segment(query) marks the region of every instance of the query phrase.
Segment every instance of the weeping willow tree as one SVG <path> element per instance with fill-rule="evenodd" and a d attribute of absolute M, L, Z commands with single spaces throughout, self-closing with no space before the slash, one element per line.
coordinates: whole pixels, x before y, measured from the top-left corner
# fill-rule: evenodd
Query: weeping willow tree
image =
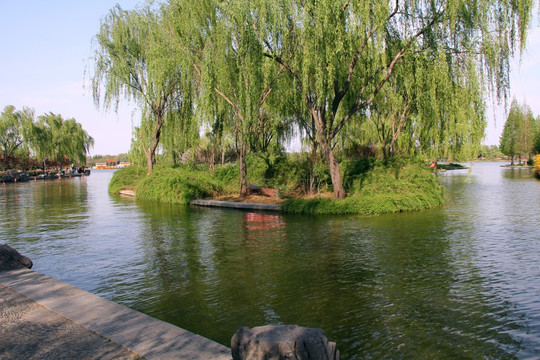
<path fill-rule="evenodd" d="M 160 140 L 162 128 L 172 112 L 190 119 L 191 108 L 183 104 L 191 104 L 191 81 L 190 66 L 186 66 L 181 53 L 170 42 L 163 25 L 161 11 L 148 5 L 142 9 L 126 11 L 119 6 L 114 7 L 103 20 L 99 32 L 96 36 L 97 49 L 94 56 L 94 73 L 92 77 L 92 86 L 94 99 L 98 107 L 102 101 L 107 108 L 113 105 L 117 108 L 121 98 L 136 102 L 143 114 L 136 141 L 140 143 L 147 159 L 148 170 L 151 171 L 156 161 L 156 153 Z"/>
<path fill-rule="evenodd" d="M 532 10 L 532 0 L 503 1 L 427 0 L 389 1 L 281 0 L 271 1 L 251 1 L 251 27 L 257 32 L 264 55 L 284 67 L 292 75 L 293 85 L 302 96 L 316 127 L 317 141 L 329 166 L 335 198 L 345 198 L 345 194 L 335 152 L 336 140 L 342 129 L 357 116 L 366 115 L 377 97 L 399 67 L 414 60 L 420 54 L 427 54 L 435 64 L 441 52 L 444 56 L 450 79 L 464 89 L 472 89 L 481 94 L 490 89 L 502 97 L 508 92 L 509 60 L 518 45 L 523 46 Z M 461 129 L 449 123 L 450 118 L 433 119 L 443 124 L 448 131 Z M 449 108 L 456 105 L 449 103 L 442 106 Z M 419 76 L 413 72 L 407 76 Z M 235 1 L 223 2 L 232 5 Z"/>
<path fill-rule="evenodd" d="M 195 114 L 179 111 L 173 111 L 168 114 L 166 123 L 163 130 L 162 139 L 163 137 L 162 146 L 164 160 L 175 165 L 180 164 L 181 156 L 185 153 L 196 146 L 199 142 L 199 130 L 200 122 L 195 118 Z M 188 109 L 193 109 L 192 104 L 183 104 Z"/>
<path fill-rule="evenodd" d="M 64 120 L 61 115 L 49 113 L 40 116 L 33 128 L 33 133 L 31 145 L 32 150 L 37 156 L 40 161 L 52 160 L 61 164 L 72 163 L 86 164 L 86 156 L 89 150 L 94 143 L 94 139 L 89 135 L 75 119 L 70 119 Z"/>
<path fill-rule="evenodd" d="M 529 106 L 525 104 L 519 104 L 515 97 L 512 101 L 509 113 L 506 120 L 500 140 L 500 148 L 502 153 L 511 157 L 511 163 L 514 164 L 514 156 L 518 155 L 520 159 L 519 161 L 521 164 L 521 155 L 530 157 L 534 151 L 535 138 L 537 131 L 535 118 Z"/>
<path fill-rule="evenodd" d="M 0 116 L 0 155 L 5 158 L 14 156 L 18 153 L 23 153 L 28 156 L 29 145 L 31 138 L 34 119 L 34 110 L 26 107 L 21 110 L 17 110 L 13 105 L 6 105 Z"/>
<path fill-rule="evenodd" d="M 274 89 L 278 76 L 284 72 L 284 67 L 278 67 L 264 55 L 256 33 L 251 26 L 254 21 L 250 2 L 236 1 L 224 2 L 204 1 L 196 4 L 191 1 L 172 1 L 169 8 L 171 29 L 170 36 L 178 38 L 177 45 L 192 61 L 200 86 L 200 105 L 209 123 L 216 129 L 231 129 L 235 139 L 240 167 L 240 196 L 246 196 L 248 191 L 246 156 L 249 150 L 267 150 L 269 143 L 281 124 L 279 121 L 273 121 L 272 108 L 266 103 Z M 215 124 L 224 120 L 232 120 L 231 124 Z M 223 114 L 233 114 L 230 117 Z"/>

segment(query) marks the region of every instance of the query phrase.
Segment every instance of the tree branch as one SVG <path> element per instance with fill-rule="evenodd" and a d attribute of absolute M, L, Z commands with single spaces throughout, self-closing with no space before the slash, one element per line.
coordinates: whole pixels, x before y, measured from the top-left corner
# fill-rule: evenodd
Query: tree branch
<path fill-rule="evenodd" d="M 349 89 L 353 74 L 361 54 L 364 50 L 367 43 L 372 37 L 378 29 L 378 26 L 373 26 L 365 38 L 363 39 L 362 43 L 353 56 L 349 65 L 348 71 L 347 78 L 344 85 L 342 90 L 338 92 L 338 84 L 336 78 L 335 87 L 335 95 L 334 100 L 332 104 L 332 111 L 334 115 L 337 111 L 339 105 Z M 398 13 L 399 7 L 399 0 L 396 0 L 395 7 L 392 13 L 389 14 L 386 20 L 387 22 L 394 17 Z M 343 11 L 348 6 L 348 0 L 342 9 Z"/>
<path fill-rule="evenodd" d="M 399 60 L 404 57 L 406 52 L 414 42 L 417 39 L 421 36 L 439 20 L 445 11 L 441 11 L 431 19 L 431 21 L 421 29 L 413 36 L 409 40 L 396 54 L 390 63 L 382 70 L 386 69 L 386 74 L 383 78 L 377 85 L 373 91 L 369 99 L 361 103 L 360 102 L 363 93 L 367 87 L 369 80 L 360 92 L 355 102 L 351 107 L 350 111 L 345 115 L 332 132 L 332 137 L 336 136 L 345 124 L 355 112 L 368 106 L 372 103 L 377 95 L 392 75 L 393 70 Z M 370 77 L 372 78 L 381 71 L 381 67 Z"/>

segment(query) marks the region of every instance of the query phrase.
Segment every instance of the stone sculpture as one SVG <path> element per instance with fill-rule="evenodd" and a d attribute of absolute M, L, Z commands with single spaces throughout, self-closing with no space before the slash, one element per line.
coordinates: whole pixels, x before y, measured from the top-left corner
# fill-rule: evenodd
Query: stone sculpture
<path fill-rule="evenodd" d="M 328 341 L 322 329 L 316 328 L 307 328 L 294 325 L 280 325 L 278 326 L 269 325 L 265 326 L 251 328 L 245 327 L 240 327 L 231 339 L 231 349 L 233 360 L 280 360 L 284 359 L 313 360 L 339 360 L 340 356 L 335 343 Z"/>
<path fill-rule="evenodd" d="M 33 265 L 32 261 L 28 257 L 21 255 L 18 251 L 7 245 L 0 245 L 0 271 L 6 271 L 24 268 L 30 269 Z"/>

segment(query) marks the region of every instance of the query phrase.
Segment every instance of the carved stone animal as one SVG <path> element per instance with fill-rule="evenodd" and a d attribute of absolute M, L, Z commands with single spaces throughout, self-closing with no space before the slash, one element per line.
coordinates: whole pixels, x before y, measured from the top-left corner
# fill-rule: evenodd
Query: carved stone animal
<path fill-rule="evenodd" d="M 18 269 L 22 268 L 26 268 L 30 269 L 33 265 L 32 261 L 28 257 L 21 255 L 18 251 L 7 245 L 0 245 L 0 271 L 6 271 Z"/>
<path fill-rule="evenodd" d="M 269 325 L 265 326 L 250 328 L 246 327 L 240 327 L 231 339 L 231 349 L 233 360 L 283 360 L 287 359 L 308 360 L 339 360 L 340 356 L 339 352 L 336 348 L 336 344 L 328 341 L 322 329 L 316 328 L 307 328 L 294 325 L 282 325 L 276 326 Z"/>

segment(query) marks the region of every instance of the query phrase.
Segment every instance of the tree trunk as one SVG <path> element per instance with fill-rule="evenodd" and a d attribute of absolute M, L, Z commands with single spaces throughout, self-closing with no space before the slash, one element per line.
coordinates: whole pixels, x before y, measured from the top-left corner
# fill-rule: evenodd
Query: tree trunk
<path fill-rule="evenodd" d="M 240 171 L 241 180 L 240 189 L 240 197 L 245 197 L 248 195 L 247 176 L 246 154 L 246 145 L 244 140 L 242 140 L 241 144 L 240 155 L 239 153 Z"/>
<path fill-rule="evenodd" d="M 315 195 L 315 178 L 316 174 L 315 173 L 315 169 L 317 158 L 317 142 L 313 140 L 312 144 L 311 161 L 311 167 L 309 183 L 309 195 Z"/>
<path fill-rule="evenodd" d="M 333 150 L 331 146 L 327 146 L 325 150 L 324 148 L 325 157 L 328 163 L 333 187 L 334 197 L 337 199 L 345 199 L 346 195 L 345 191 L 343 187 L 342 182 L 340 171 L 339 164 L 334 154 Z"/>
<path fill-rule="evenodd" d="M 319 111 L 312 109 L 310 110 L 315 121 L 318 137 L 317 135 L 317 140 L 321 148 L 329 167 L 332 182 L 334 197 L 337 199 L 344 199 L 346 195 L 342 182 L 340 171 L 339 164 L 334 154 L 331 144 L 332 139 L 326 130 L 325 121 L 320 115 Z"/>
<path fill-rule="evenodd" d="M 387 149 L 387 145 L 385 141 L 382 145 L 383 157 L 384 161 L 386 162 L 388 160 L 390 152 L 390 149 Z"/>
<path fill-rule="evenodd" d="M 153 170 L 153 166 L 156 162 L 155 158 L 155 154 L 157 147 L 159 143 L 161 130 L 163 124 L 163 120 L 161 116 L 158 116 L 156 119 L 155 126 L 152 139 L 152 143 L 148 150 L 146 154 L 147 156 L 148 173 L 149 173 Z"/>

